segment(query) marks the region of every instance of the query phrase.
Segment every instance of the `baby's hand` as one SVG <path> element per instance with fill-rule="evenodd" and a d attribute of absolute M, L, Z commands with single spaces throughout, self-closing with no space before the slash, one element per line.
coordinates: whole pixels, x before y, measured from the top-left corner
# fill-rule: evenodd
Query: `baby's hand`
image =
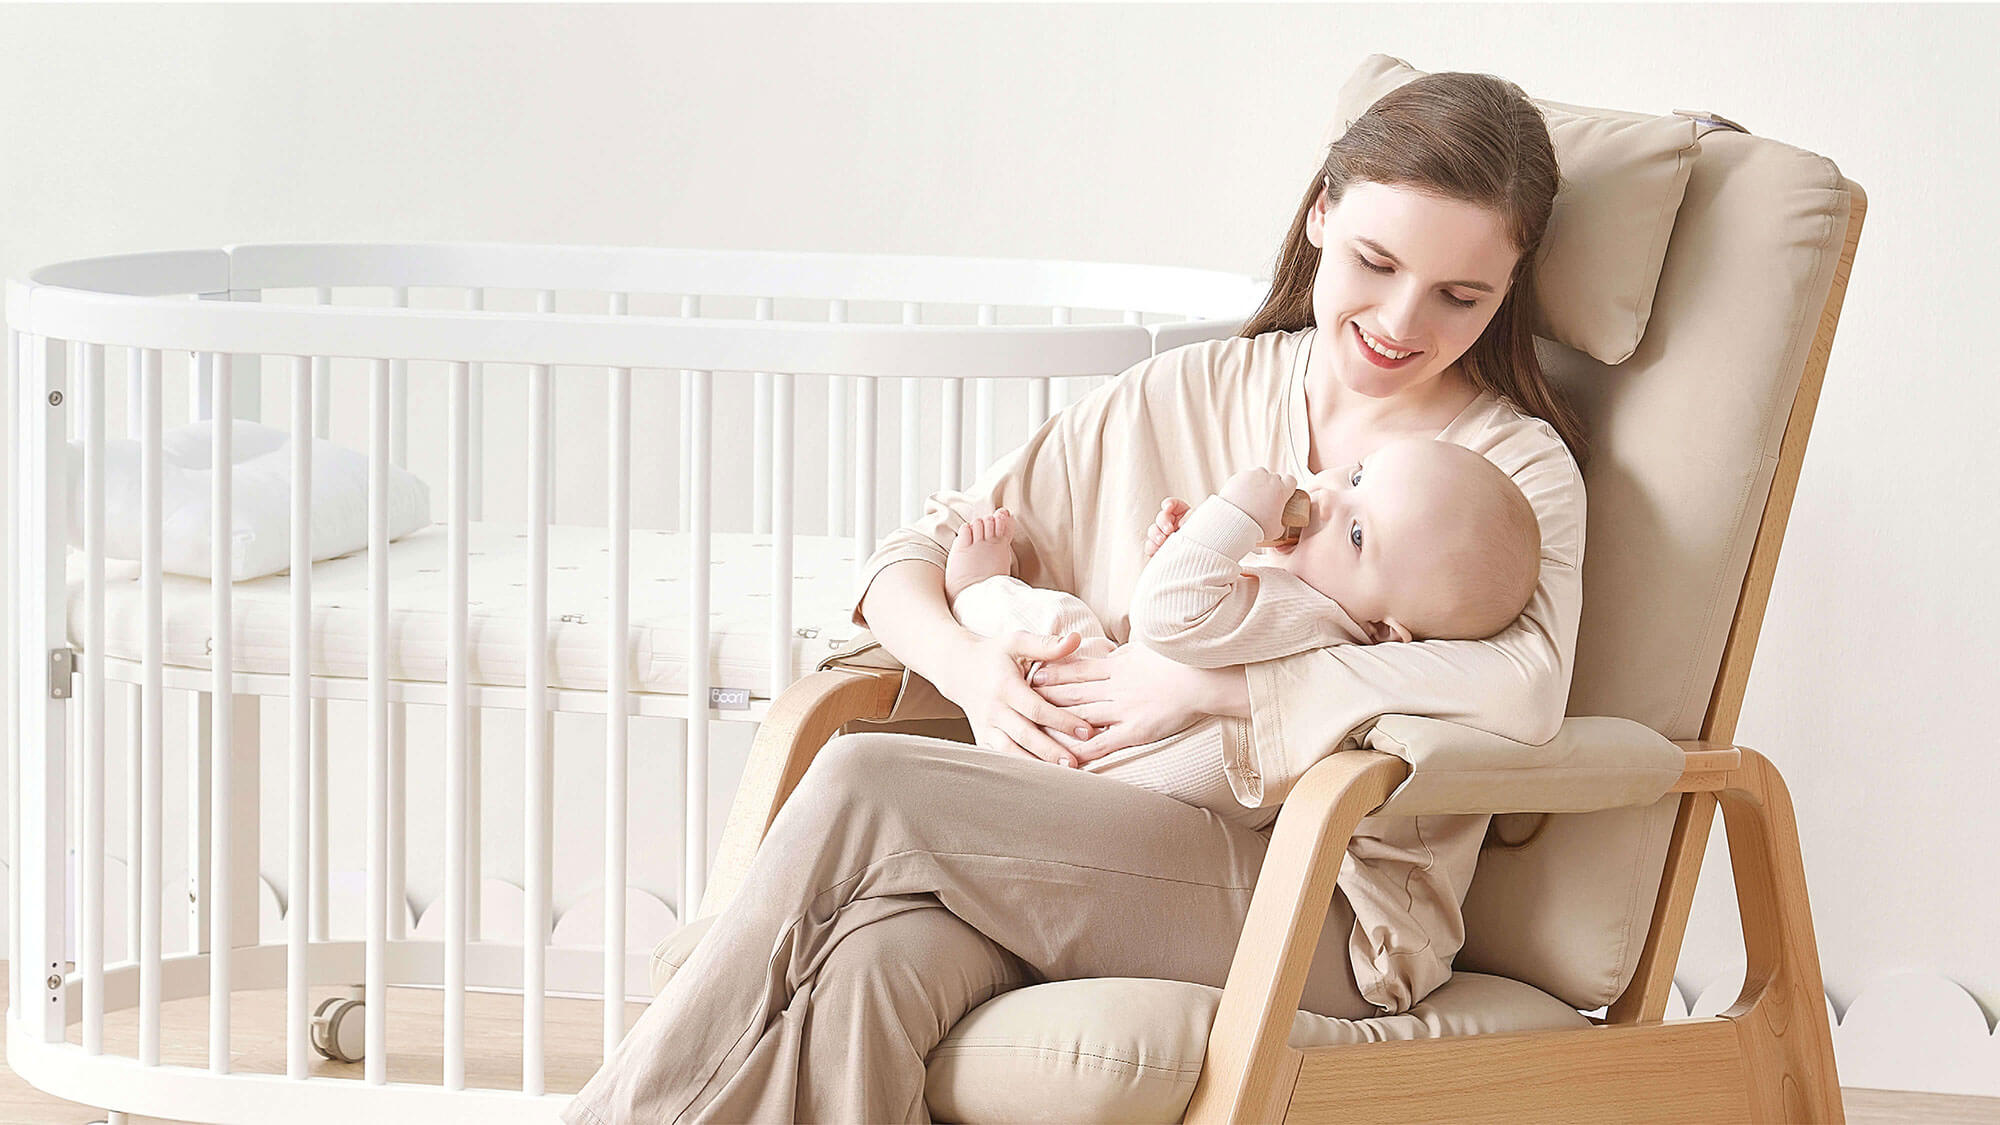
<path fill-rule="evenodd" d="M 1282 523 L 1283 508 L 1296 490 L 1296 480 L 1290 475 L 1275 473 L 1258 467 L 1237 472 L 1223 486 L 1219 495 L 1243 511 L 1258 523 L 1266 539 L 1278 538 L 1286 533 Z"/>
<path fill-rule="evenodd" d="M 1151 558 L 1171 535 L 1178 531 L 1182 521 L 1191 509 L 1187 502 L 1178 498 L 1170 497 L 1164 500 L 1159 514 L 1154 524 L 1149 527 L 1144 554 L 1145 558 Z"/>

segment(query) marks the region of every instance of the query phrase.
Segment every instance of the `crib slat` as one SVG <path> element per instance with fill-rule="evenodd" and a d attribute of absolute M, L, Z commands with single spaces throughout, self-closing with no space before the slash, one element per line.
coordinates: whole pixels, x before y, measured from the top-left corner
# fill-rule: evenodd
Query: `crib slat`
<path fill-rule="evenodd" d="M 443 1085 L 450 1090 L 465 1088 L 465 1004 L 467 928 L 467 852 L 468 632 L 468 556 L 470 377 L 467 363 L 452 363 L 450 376 L 448 540 L 448 584 L 447 697 L 445 785 L 446 816 L 445 833 L 444 1062 Z"/>
<path fill-rule="evenodd" d="M 997 425 L 995 399 L 996 379 L 980 377 L 977 381 L 975 430 L 972 475 L 976 478 L 993 459 Z M 996 307 L 987 303 L 978 307 L 978 325 L 993 326 L 996 322 Z"/>
<path fill-rule="evenodd" d="M 627 873 L 628 680 L 629 652 L 630 432 L 631 370 L 613 367 L 608 407 L 609 585 L 610 616 L 607 631 L 606 763 L 604 796 L 605 901 L 603 979 L 603 1052 L 607 1059 L 624 1033 L 625 960 L 625 892 Z M 610 315 L 626 315 L 626 294 L 612 295 Z"/>
<path fill-rule="evenodd" d="M 546 993 L 546 948 L 549 929 L 549 741 L 550 721 L 547 709 L 547 591 L 549 430 L 546 425 L 551 375 L 548 365 L 533 365 L 529 381 L 529 517 L 530 560 L 526 583 L 529 593 L 524 718 L 526 724 L 523 803 L 525 856 L 522 940 L 523 970 L 523 1092 L 532 1095 L 544 1093 L 544 1016 Z"/>
<path fill-rule="evenodd" d="M 468 519 L 474 521 L 483 520 L 483 438 L 484 404 L 483 363 L 471 363 L 469 369 L 467 454 L 469 466 L 467 502 Z M 485 288 L 471 288 L 466 293 L 466 309 L 473 311 L 483 311 L 485 307 Z M 476 878 L 473 891 L 476 895 Z"/>
<path fill-rule="evenodd" d="M 711 566 L 710 461 L 712 449 L 710 372 L 693 372 L 694 474 L 691 490 L 693 517 L 690 535 L 690 641 L 688 667 L 688 715 L 683 891 L 677 910 L 682 921 L 691 921 L 705 885 L 708 811 L 710 660 L 710 576 Z"/>
<path fill-rule="evenodd" d="M 877 470 L 877 379 L 857 376 L 855 471 L 856 475 L 856 508 L 853 532 L 855 559 L 856 578 L 872 552 L 875 541 Z"/>
<path fill-rule="evenodd" d="M 944 379 L 943 392 L 942 423 L 943 428 L 940 456 L 940 488 L 956 490 L 961 489 L 963 452 L 964 408 L 964 380 L 959 378 Z M 921 501 L 914 515 L 921 516 L 922 510 Z"/>
<path fill-rule="evenodd" d="M 332 397 L 330 383 L 330 357 L 314 356 L 311 360 L 314 411 L 313 435 L 324 440 L 330 438 Z M 332 287 L 321 286 L 314 289 L 315 304 L 323 306 L 332 304 Z"/>
<path fill-rule="evenodd" d="M 310 359 L 296 355 L 291 358 L 292 410 L 291 414 L 292 472 L 289 518 L 290 648 L 289 671 L 290 726 L 287 909 L 287 1077 L 298 1081 L 307 1077 L 309 1001 L 309 925 L 317 907 L 307 889 L 312 879 L 310 854 L 312 709 L 310 668 L 311 590 L 311 452 L 314 400 Z"/>
<path fill-rule="evenodd" d="M 547 506 L 544 521 L 552 524 L 556 522 L 556 459 L 551 448 L 547 476 Z M 557 400 L 553 382 L 547 389 L 544 416 L 547 421 L 550 433 L 556 432 L 554 422 L 557 409 Z M 537 296 L 537 313 L 545 315 L 555 311 L 555 290 L 539 290 Z"/>
<path fill-rule="evenodd" d="M 125 349 L 127 358 L 126 407 L 124 433 L 125 439 L 137 442 L 140 438 L 143 421 L 142 384 L 142 362 L 141 349 L 129 346 Z"/>
<path fill-rule="evenodd" d="M 7 750 L 8 949 L 20 949 L 19 911 L 12 906 L 19 901 L 19 810 L 20 708 L 18 704 L 18 647 L 13 641 L 21 615 L 18 604 L 22 577 L 9 567 L 6 587 L 5 654 L 4 661 L 8 724 Z M 22 361 L 27 336 L 9 327 L 7 331 L 7 394 L 9 481 L 7 555 L 10 559 L 25 539 L 24 514 L 13 499 L 18 483 L 27 480 L 24 443 L 16 439 L 24 422 L 23 402 L 26 391 L 25 365 Z M 9 990 L 6 1010 L 10 1018 L 17 1017 L 21 1006 L 21 957 L 8 957 Z"/>
<path fill-rule="evenodd" d="M 85 734 L 81 766 L 81 881 L 78 953 L 83 983 L 83 1050 L 93 1056 L 103 1052 L 104 989 L 104 726 L 106 709 L 104 663 L 105 609 L 104 346 L 92 343 L 84 348 L 82 374 L 86 583 L 86 621 L 84 679 Z"/>
<path fill-rule="evenodd" d="M 679 499 L 677 522 L 680 531 L 687 532 L 691 525 L 691 496 L 694 454 L 692 447 L 693 385 L 693 372 L 684 369 L 679 371 L 680 396 L 679 443 L 680 452 Z M 698 295 L 683 295 L 680 307 L 680 315 L 685 318 L 700 317 L 700 301 Z"/>
<path fill-rule="evenodd" d="M 1052 379 L 1051 412 L 1059 412 L 1075 399 L 1077 379 L 1072 377 Z M 1055 306 L 1050 309 L 1050 322 L 1054 325 L 1067 325 L 1071 323 L 1071 309 L 1061 306 Z"/>
<path fill-rule="evenodd" d="M 328 806 L 326 760 L 328 720 L 326 699 L 311 699 L 307 754 L 310 791 L 308 817 L 310 868 L 307 914 L 313 942 L 330 940 L 330 908 L 328 850 Z M 309 357 L 313 437 L 330 440 L 331 412 L 330 357 L 317 355 Z M 321 286 L 314 289 L 315 305 L 332 305 L 332 287 Z"/>
<path fill-rule="evenodd" d="M 16 431 L 8 445 L 17 450 L 13 512 L 16 555 L 9 567 L 16 608 L 8 643 L 17 647 L 9 756 L 12 779 L 10 824 L 18 823 L 9 870 L 24 873 L 12 881 L 17 894 L 9 915 L 21 915 L 9 960 L 22 962 L 20 1018 L 9 1030 L 34 1042 L 62 1044 L 65 1032 L 64 966 L 69 930 L 67 913 L 69 769 L 74 751 L 68 717 L 74 706 L 31 686 L 48 683 L 46 664 L 57 647 L 67 647 L 65 567 L 67 536 L 46 529 L 68 527 L 67 414 L 68 344 L 45 335 L 27 334 L 13 389 Z"/>
<path fill-rule="evenodd" d="M 826 377 L 828 399 L 827 420 L 828 429 L 826 486 L 827 517 L 825 535 L 838 537 L 849 530 L 845 516 L 850 473 L 848 414 L 849 410 L 849 380 L 846 376 L 835 375 Z M 829 302 L 828 318 L 831 323 L 844 323 L 847 319 L 847 301 L 835 299 Z"/>
<path fill-rule="evenodd" d="M 126 959 L 135 961 L 139 958 L 141 922 L 140 858 L 142 854 L 142 775 L 145 750 L 143 715 L 143 684 L 130 682 L 126 687 L 126 859 L 126 939 L 124 950 Z M 128 408 L 126 431 L 129 440 L 141 440 L 144 422 L 143 382 L 143 350 L 128 347 Z"/>
<path fill-rule="evenodd" d="M 388 686 L 388 450 L 390 413 L 389 360 L 375 359 L 371 363 L 369 456 L 368 549 L 370 612 L 368 677 L 368 726 L 365 971 L 365 1040 L 364 1081 L 375 1086 L 385 1083 L 388 1048 L 386 1037 L 387 812 L 389 711 Z"/>
<path fill-rule="evenodd" d="M 482 859 L 481 801 L 483 713 L 479 708 L 469 708 L 466 717 L 466 760 L 464 774 L 467 791 L 465 832 L 466 854 L 465 912 L 468 940 L 477 941 L 482 931 Z M 469 364 L 466 421 L 467 494 L 466 503 L 467 521 L 483 521 L 483 489 L 484 379 L 482 362 Z M 483 287 L 468 289 L 466 302 L 468 310 L 481 311 L 485 309 L 486 291 Z"/>
<path fill-rule="evenodd" d="M 776 699 L 793 680 L 792 607 L 794 555 L 794 482 L 793 478 L 794 420 L 794 376 L 788 372 L 774 375 L 773 477 L 775 484 L 772 521 L 773 551 L 773 576 L 770 698 Z"/>
<path fill-rule="evenodd" d="M 160 1063 L 162 883 L 163 590 L 162 579 L 162 355 L 158 349 L 144 349 L 142 364 L 141 454 L 142 470 L 142 583 L 144 603 L 143 688 L 142 823 L 138 881 L 140 885 L 139 1006 L 139 1061 L 149 1067 Z"/>
<path fill-rule="evenodd" d="M 408 399 L 407 359 L 395 358 L 390 360 L 390 389 L 391 407 L 390 430 L 390 462 L 397 467 L 407 467 Z M 391 306 L 397 308 L 409 308 L 409 286 L 392 286 L 391 291 Z"/>
<path fill-rule="evenodd" d="M 921 382 L 918 378 L 901 378 L 900 447 L 900 485 L 898 515 L 896 521 L 899 525 L 913 520 L 920 515 L 923 495 L 919 466 L 920 446 Z M 921 305 L 917 302 L 902 302 L 902 322 L 906 325 L 921 324 Z"/>
<path fill-rule="evenodd" d="M 209 1068 L 212 1073 L 227 1074 L 230 1068 L 231 923 L 233 819 L 232 761 L 234 744 L 232 549 L 232 527 L 233 367 L 230 353 L 210 355 L 212 402 L 222 407 L 211 414 L 211 578 L 212 754 L 210 766 L 210 837 Z"/>
<path fill-rule="evenodd" d="M 754 534 L 766 534 L 770 531 L 771 508 L 770 483 L 772 467 L 771 424 L 773 388 L 772 372 L 756 372 L 755 377 L 755 411 L 753 423 L 753 517 L 752 530 Z M 761 297 L 756 300 L 754 318 L 761 321 L 772 319 L 774 308 L 773 298 Z"/>
<path fill-rule="evenodd" d="M 407 937 L 408 917 L 406 882 L 407 704 L 401 701 L 391 701 L 388 713 L 388 741 L 386 774 L 385 910 L 388 941 L 401 941 Z"/>
<path fill-rule="evenodd" d="M 328 701 L 322 697 L 311 700 L 309 759 L 311 797 L 310 802 L 310 843 L 311 877 L 309 914 L 313 942 L 330 941 L 330 896 L 328 779 Z"/>
<path fill-rule="evenodd" d="M 186 404 L 188 409 L 187 422 L 195 423 L 214 418 L 212 377 L 213 365 L 213 353 L 196 351 L 192 353 L 189 371 L 189 392 Z"/>
<path fill-rule="evenodd" d="M 388 784 L 387 801 L 387 939 L 394 942 L 407 938 L 406 878 L 407 704 L 393 700 L 389 710 Z M 393 358 L 389 361 L 390 401 L 389 457 L 392 465 L 407 468 L 408 396 L 407 359 Z M 409 287 L 391 287 L 391 307 L 409 308 Z"/>

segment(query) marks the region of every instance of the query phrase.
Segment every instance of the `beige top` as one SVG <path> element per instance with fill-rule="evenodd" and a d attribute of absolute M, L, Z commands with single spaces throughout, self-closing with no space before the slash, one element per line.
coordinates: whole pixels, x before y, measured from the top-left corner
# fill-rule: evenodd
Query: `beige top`
<path fill-rule="evenodd" d="M 1129 601 L 1144 567 L 1143 530 L 1166 495 L 1208 495 L 1240 467 L 1258 465 L 1304 478 L 1309 444 L 1304 368 L 1313 329 L 1198 342 L 1143 360 L 1052 418 L 963 491 L 941 491 L 928 498 L 924 515 L 886 537 L 867 562 L 852 618 L 861 626 L 860 603 L 875 575 L 892 562 L 917 558 L 942 568 L 953 536 L 968 519 L 1004 505 L 1015 515 L 1017 575 L 1031 585 L 1071 591 L 1091 607 L 1114 640 L 1130 639 Z M 1553 427 L 1484 392 L 1435 436 L 1486 455 L 1522 489 L 1537 515 L 1543 537 L 1541 581 L 1519 620 L 1492 638 L 1366 645 L 1338 644 L 1245 665 L 1250 704 L 1249 737 L 1223 740 L 1224 771 L 1239 801 L 1254 809 L 1279 804 L 1305 769 L 1336 750 L 1355 748 L 1381 714 L 1402 713 L 1454 721 L 1532 745 L 1548 741 L 1560 727 L 1569 688 L 1580 608 L 1585 499 L 1581 474 Z M 1488 816 L 1363 817 L 1344 857 L 1338 884 L 1356 913 L 1349 949 L 1362 994 L 1391 1013 L 1405 1011 L 1449 977 L 1450 960 L 1463 943 L 1462 905 Z"/>
<path fill-rule="evenodd" d="M 1213 495 L 1187 515 L 1144 568 L 1130 608 L 1130 640 L 1192 667 L 1217 668 L 1286 656 L 1327 645 L 1369 643 L 1366 634 L 1340 604 L 1281 567 L 1239 565 L 1263 535 L 1256 521 L 1221 495 Z"/>

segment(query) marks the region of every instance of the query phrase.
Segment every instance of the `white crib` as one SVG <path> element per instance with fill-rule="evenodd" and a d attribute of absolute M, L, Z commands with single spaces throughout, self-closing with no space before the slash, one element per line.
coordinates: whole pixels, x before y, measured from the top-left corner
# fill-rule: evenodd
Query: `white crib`
<path fill-rule="evenodd" d="M 603 998 L 602 1051 L 623 1035 L 625 996 L 643 992 L 645 947 L 627 949 L 628 727 L 632 716 L 678 720 L 684 732 L 685 834 L 676 909 L 691 918 L 707 872 L 710 722 L 757 723 L 777 693 L 847 636 L 857 568 L 881 533 L 917 514 L 931 490 L 959 486 L 1072 398 L 1159 351 L 1236 332 L 1265 292 L 1255 279 L 1203 271 L 1093 263 L 559 246 L 300 244 L 138 254 L 53 264 L 7 286 L 12 499 L 8 557 L 10 1066 L 46 1092 L 113 1111 L 201 1121 L 547 1120 L 568 1094 L 549 1090 L 544 998 L 555 991 Z M 229 583 L 230 472 L 213 473 L 212 581 L 160 573 L 163 403 L 178 377 L 192 418 L 263 418 L 266 388 L 287 399 L 292 458 L 289 573 Z M 602 946 L 551 948 L 555 712 L 604 715 Z M 495 709 L 523 723 L 521 941 L 481 937 L 480 752 Z M 328 701 L 367 708 L 365 938 L 336 941 L 329 928 Z M 370 517 L 366 551 L 314 564 L 307 510 L 312 436 L 332 437 L 335 395 L 365 382 Z M 443 709 L 443 938 L 417 936 L 406 918 L 406 719 L 411 705 Z M 103 549 L 107 371 L 124 361 L 127 427 L 144 463 L 141 560 L 107 563 Z M 166 692 L 186 692 L 188 888 L 186 953 L 162 953 L 163 913 L 182 896 L 162 886 Z M 511 990 L 522 997 L 519 1085 L 468 1085 L 466 990 Z M 284 1071 L 232 1073 L 231 993 L 286 989 Z M 259 938 L 260 769 L 286 777 L 283 942 Z M 413 432 L 420 452 L 443 454 L 430 528 L 390 543 L 384 514 L 390 469 L 411 464 Z M 122 703 L 126 894 L 106 899 L 107 714 Z M 633 438 L 632 391 L 653 379 L 679 382 L 678 461 Z M 525 369 L 525 467 L 497 452 L 485 407 L 488 376 Z M 390 985 L 441 988 L 443 1042 L 399 1045 L 386 1036 Z M 208 1066 L 162 1062 L 161 1004 L 208 995 Z M 602 451 L 602 513 L 585 525 L 557 521 L 556 463 L 594 460 Z M 388 1082 L 387 1058 L 400 1047 L 442 1052 L 442 1083 Z M 602 423 L 552 423 L 566 390 L 596 381 L 604 396 Z M 288 708 L 288 746 L 261 752 L 258 707 L 267 698 Z M 137 1010 L 136 1054 L 105 1050 L 106 1012 Z M 315 1074 L 314 1047 L 327 1057 L 365 1055 L 361 1080 Z M 897 443 L 877 441 L 883 381 L 900 397 Z M 435 417 L 411 417 L 412 384 L 446 388 Z M 351 1000 L 308 1011 L 308 986 L 358 986 Z M 107 906 L 124 912 L 123 958 L 107 964 Z M 66 507 L 82 488 L 84 542 L 68 544 Z M 213 427 L 213 466 L 232 463 L 230 426 Z M 64 470 L 70 439 L 84 445 L 82 481 Z M 809 402 L 825 414 L 802 435 L 794 414 Z M 794 454 L 823 443 L 823 474 Z M 801 520 L 800 499 L 824 502 L 824 519 Z M 656 527 L 635 526 L 634 505 L 660 512 Z"/>

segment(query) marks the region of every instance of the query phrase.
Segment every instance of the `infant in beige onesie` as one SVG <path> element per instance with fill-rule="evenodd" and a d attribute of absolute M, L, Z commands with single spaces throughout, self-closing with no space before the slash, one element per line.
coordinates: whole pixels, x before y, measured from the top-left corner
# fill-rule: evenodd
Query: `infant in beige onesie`
<path fill-rule="evenodd" d="M 1539 582 L 1541 541 L 1534 511 L 1517 486 L 1485 457 L 1461 446 L 1428 438 L 1388 442 L 1360 463 L 1318 474 L 1305 482 L 1311 515 L 1296 541 L 1270 549 L 1270 565 L 1242 566 L 1252 547 L 1282 538 L 1281 514 L 1296 488 L 1294 478 L 1256 467 L 1238 472 L 1196 509 L 1169 497 L 1148 532 L 1149 559 L 1132 597 L 1130 640 L 1190 666 L 1212 668 L 1272 659 L 1328 645 L 1487 637 L 1508 626 L 1522 611 Z M 1003 509 L 961 527 L 946 560 L 945 591 L 959 624 L 985 636 L 1021 629 L 1049 635 L 1081 634 L 1080 655 L 1106 656 L 1116 645 L 1083 600 L 1064 592 L 1034 588 L 1012 577 L 1012 515 Z M 1168 738 L 1110 753 L 1081 767 L 1152 789 L 1253 828 L 1270 823 L 1278 810 L 1246 808 L 1232 793 L 1220 763 L 1245 737 L 1242 720 L 1211 716 Z"/>

